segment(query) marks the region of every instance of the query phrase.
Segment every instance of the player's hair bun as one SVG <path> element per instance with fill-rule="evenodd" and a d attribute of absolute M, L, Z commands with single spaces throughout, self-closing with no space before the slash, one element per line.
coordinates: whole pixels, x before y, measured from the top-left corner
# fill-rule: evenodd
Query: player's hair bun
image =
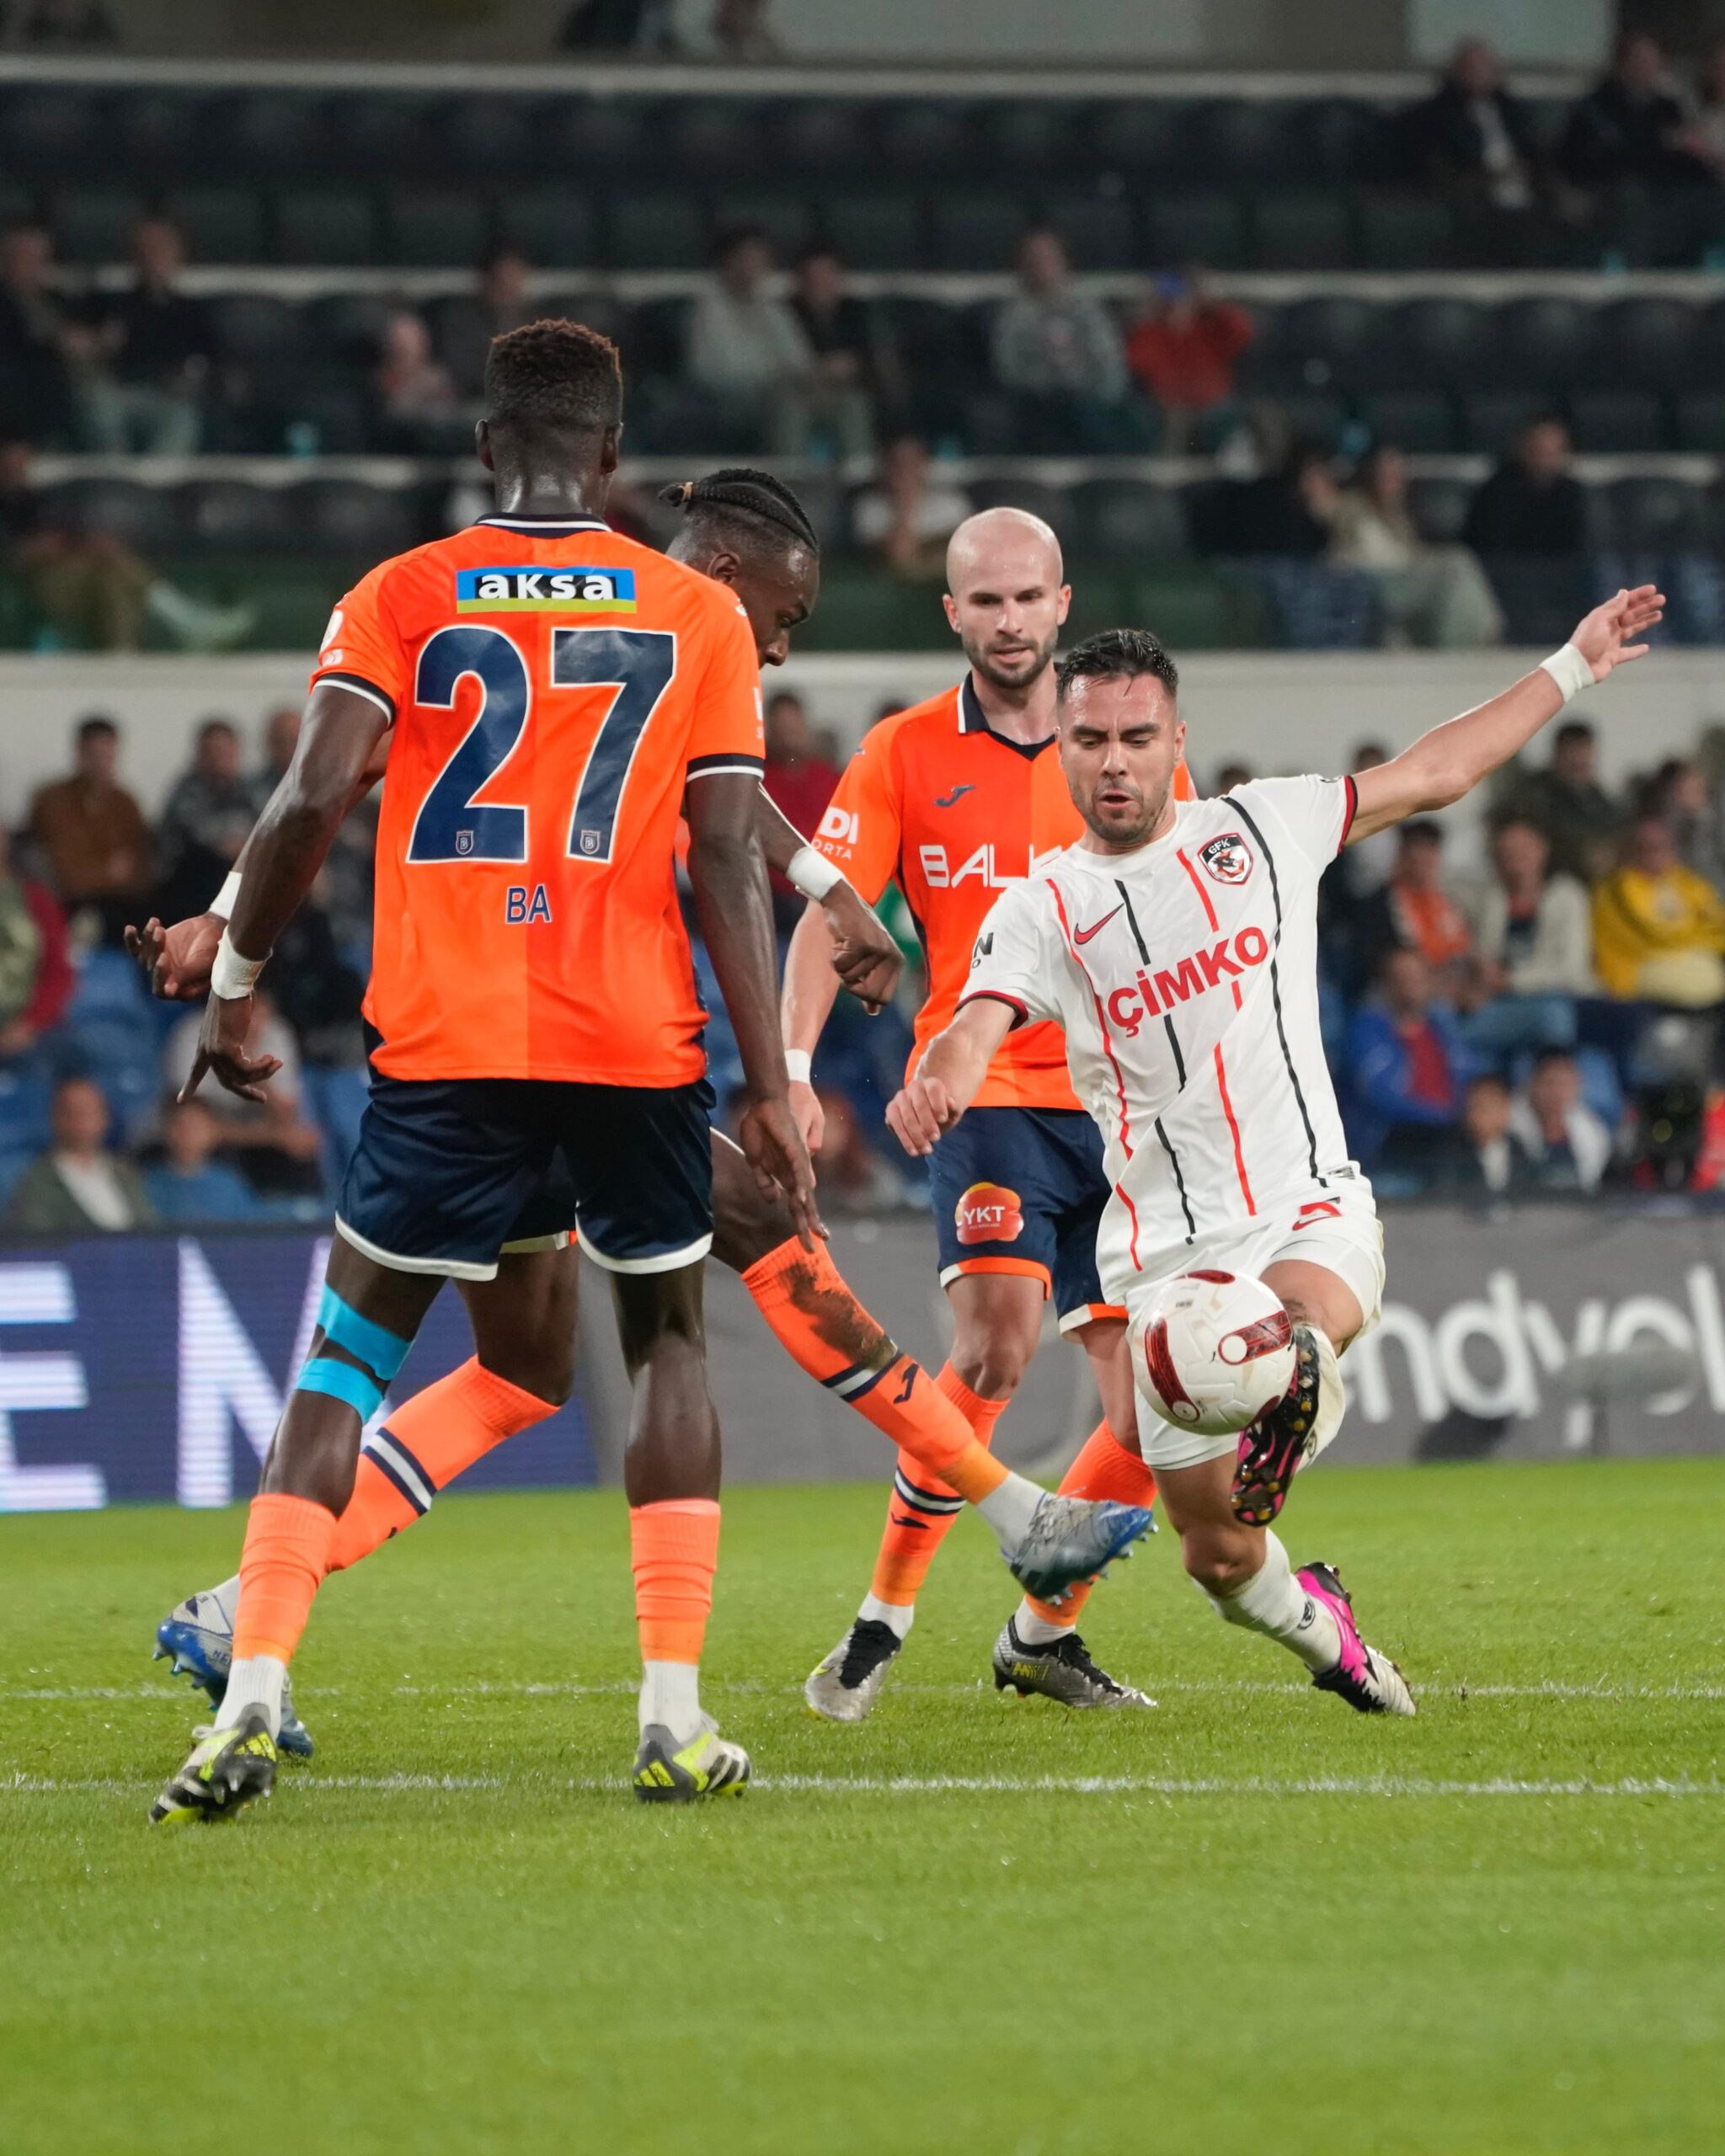
<path fill-rule="evenodd" d="M 748 467 L 724 467 L 697 480 L 678 483 L 661 489 L 660 499 L 692 515 L 706 510 L 720 518 L 736 518 L 752 524 L 770 526 L 818 556 L 820 549 L 818 536 L 799 499 L 788 485 L 770 473 Z"/>

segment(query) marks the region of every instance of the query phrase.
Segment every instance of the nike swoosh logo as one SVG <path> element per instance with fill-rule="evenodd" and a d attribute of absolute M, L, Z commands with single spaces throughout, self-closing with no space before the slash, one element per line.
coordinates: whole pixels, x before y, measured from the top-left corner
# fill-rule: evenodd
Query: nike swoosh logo
<path fill-rule="evenodd" d="M 933 805 L 940 808 L 948 808 L 955 804 L 962 797 L 975 789 L 973 783 L 963 783 L 957 786 L 946 796 L 935 798 Z"/>
<path fill-rule="evenodd" d="M 1119 905 L 1090 927 L 1074 931 L 1073 940 L 1075 944 L 1081 945 L 1088 942 L 1117 915 L 1122 910 L 1122 905 Z"/>

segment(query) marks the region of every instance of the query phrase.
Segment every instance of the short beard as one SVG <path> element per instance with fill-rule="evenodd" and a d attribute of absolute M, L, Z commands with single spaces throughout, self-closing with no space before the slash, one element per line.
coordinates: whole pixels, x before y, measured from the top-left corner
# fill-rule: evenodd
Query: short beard
<path fill-rule="evenodd" d="M 1037 663 L 1030 671 L 1020 676 L 1006 675 L 996 670 L 985 652 L 974 648 L 967 643 L 964 648 L 972 669 L 991 685 L 1008 693 L 1022 693 L 1030 688 L 1048 668 L 1058 643 L 1059 632 L 1057 628 L 1037 651 Z"/>
<path fill-rule="evenodd" d="M 1092 833 L 1110 849 L 1122 852 L 1137 850 L 1150 841 L 1166 811 L 1170 796 L 1171 787 L 1153 807 L 1146 802 L 1143 818 L 1130 835 L 1116 830 L 1105 830 L 1095 819 L 1093 814 L 1086 812 L 1084 819 Z"/>

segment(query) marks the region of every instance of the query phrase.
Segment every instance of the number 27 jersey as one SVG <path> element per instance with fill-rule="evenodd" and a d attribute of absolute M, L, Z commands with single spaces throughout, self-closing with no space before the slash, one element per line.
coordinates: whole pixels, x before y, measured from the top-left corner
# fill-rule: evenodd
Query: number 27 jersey
<path fill-rule="evenodd" d="M 393 719 L 377 840 L 373 971 L 365 1013 L 382 1039 L 373 1059 L 388 1075 L 413 1080 L 486 1076 L 673 1087 L 702 1075 L 702 1008 L 675 884 L 675 846 L 686 786 L 717 772 L 761 773 L 764 755 L 757 663 L 745 616 L 725 589 L 597 522 L 556 522 L 496 517 L 381 564 L 345 596 L 333 616 L 312 677 L 370 696 Z"/>

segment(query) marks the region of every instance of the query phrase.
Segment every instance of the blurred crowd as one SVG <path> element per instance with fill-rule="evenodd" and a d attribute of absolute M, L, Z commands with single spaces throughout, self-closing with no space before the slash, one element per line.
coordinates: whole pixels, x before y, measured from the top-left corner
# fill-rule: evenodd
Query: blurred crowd
<path fill-rule="evenodd" d="M 1352 1147 L 1383 1195 L 1481 1202 L 1609 1192 L 1702 1194 L 1725 1190 L 1725 728 L 1709 728 L 1696 752 L 1612 788 L 1600 782 L 1594 729 L 1572 719 L 1554 728 L 1539 757 L 1499 776 L 1488 805 L 1483 872 L 1453 873 L 1443 823 L 1422 818 L 1347 850 L 1321 894 L 1321 984 L 1325 1035 Z M 259 1002 L 261 1047 L 283 1064 L 261 1108 L 207 1086 L 192 1103 L 176 1101 L 195 1049 L 198 1009 L 152 1001 L 121 942 L 126 923 L 184 918 L 207 908 L 292 753 L 297 713 L 271 713 L 249 747 L 233 721 L 206 718 L 158 817 L 147 819 L 121 776 L 120 730 L 99 714 L 77 727 L 71 771 L 38 790 L 17 830 L 0 836 L 0 1225 L 14 1235 L 327 1217 L 364 1107 L 366 1043 L 359 1007 L 369 956 L 374 808 L 355 813 L 310 900 L 278 947 Z M 881 906 L 908 959 L 898 1005 L 873 1021 L 841 997 L 815 1063 L 826 1118 L 822 1202 L 836 1214 L 919 1204 L 922 1172 L 887 1137 L 882 1110 L 900 1080 L 923 981 L 914 922 L 892 890 Z M 839 749 L 795 691 L 767 701 L 768 791 L 795 825 L 814 829 L 838 779 Z M 710 968 L 696 941 L 713 1080 L 726 1113 L 740 1096 L 742 1066 Z M 774 910 L 782 943 L 804 902 L 776 882 Z M 1217 794 L 1253 775 L 1235 762 L 1197 776 Z M 1351 760 L 1365 769 L 1384 752 L 1365 742 Z"/>

